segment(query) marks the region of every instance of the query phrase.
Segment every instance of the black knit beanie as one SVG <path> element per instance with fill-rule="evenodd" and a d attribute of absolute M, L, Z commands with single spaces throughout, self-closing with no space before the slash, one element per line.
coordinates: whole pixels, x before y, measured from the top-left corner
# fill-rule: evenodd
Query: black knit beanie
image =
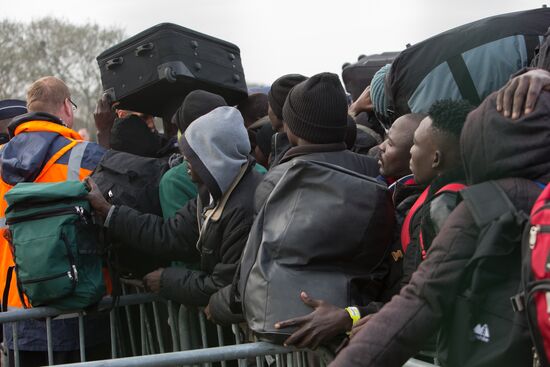
<path fill-rule="evenodd" d="M 157 157 L 157 153 L 162 146 L 161 136 L 151 131 L 144 120 L 136 115 L 132 114 L 120 119 L 116 119 L 111 130 L 110 141 L 110 147 L 115 150 L 146 157 Z"/>
<path fill-rule="evenodd" d="M 175 113 L 174 120 L 179 130 L 183 133 L 194 120 L 210 112 L 218 107 L 227 106 L 227 103 L 222 96 L 202 90 L 194 90 L 186 96 L 182 104 Z"/>
<path fill-rule="evenodd" d="M 312 143 L 323 144 L 344 142 L 347 126 L 347 116 L 348 106 L 345 92 L 337 75 L 332 73 L 320 73 L 297 85 L 290 91 L 283 108 L 283 120 L 294 134 Z"/>
<path fill-rule="evenodd" d="M 282 112 L 285 101 L 290 90 L 296 85 L 302 82 L 308 78 L 304 76 L 299 74 L 288 74 L 279 78 L 272 84 L 269 92 L 268 93 L 268 101 L 271 108 L 275 115 L 281 120 L 283 120 L 283 116 Z"/>

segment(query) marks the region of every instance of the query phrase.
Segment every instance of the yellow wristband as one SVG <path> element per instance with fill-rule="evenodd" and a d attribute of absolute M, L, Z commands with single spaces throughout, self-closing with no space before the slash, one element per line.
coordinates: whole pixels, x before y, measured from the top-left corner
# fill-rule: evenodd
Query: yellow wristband
<path fill-rule="evenodd" d="M 348 307 L 344 309 L 348 312 L 349 315 L 352 320 L 352 326 L 354 325 L 360 320 L 361 316 L 359 311 L 357 307 Z"/>

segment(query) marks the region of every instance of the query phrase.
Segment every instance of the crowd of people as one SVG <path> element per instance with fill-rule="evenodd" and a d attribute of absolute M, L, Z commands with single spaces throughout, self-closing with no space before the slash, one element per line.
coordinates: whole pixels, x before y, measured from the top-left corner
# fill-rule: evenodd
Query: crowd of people
<path fill-rule="evenodd" d="M 110 239 L 119 246 L 167 264 L 142 275 L 146 290 L 185 305 L 203 307 L 209 322 L 221 325 L 251 322 L 247 315 L 247 298 L 244 294 L 250 270 L 242 255 L 253 247 L 280 237 L 261 228 L 275 228 L 284 233 L 291 226 L 306 234 L 276 255 L 279 262 L 294 262 L 306 268 L 322 263 L 327 274 L 353 269 L 354 283 L 349 286 L 350 296 L 337 305 L 304 287 L 294 295 L 309 308 L 309 313 L 277 320 L 269 327 L 284 337 L 284 345 L 315 349 L 325 345 L 337 354 L 331 366 L 399 366 L 420 351 L 436 351 L 444 365 L 459 365 L 464 359 L 455 352 L 464 340 L 452 336 L 454 324 L 448 323 L 465 282 L 464 275 L 483 231 L 460 192 L 474 185 L 493 180 L 518 210 L 527 214 L 550 177 L 550 123 L 550 71 L 532 68 L 512 77 L 508 83 L 476 106 L 466 101 L 445 99 L 435 102 L 426 113 L 409 113 L 393 119 L 383 138 L 371 127 L 359 125 L 354 118 L 363 112 L 375 119 L 383 104 L 369 86 L 351 106 L 338 75 L 322 73 L 308 77 L 297 74 L 283 75 L 272 83 L 268 94 L 254 94 L 237 106 L 228 106 L 223 97 L 200 89 L 189 93 L 160 134 L 151 115 L 120 109 L 105 95 L 99 101 L 94 116 L 98 143 L 89 142 L 81 153 L 76 177 L 89 185 L 88 199 Z M 69 143 L 84 140 L 73 128 L 75 106 L 66 83 L 50 75 L 36 81 L 28 88 L 26 101 L 0 100 L 0 135 L 3 139 L 0 188 L 2 217 L 6 209 L 5 194 L 19 182 L 62 182 L 71 176 L 72 149 L 62 150 Z M 308 201 L 273 202 L 269 200 L 292 168 L 304 161 L 324 164 L 323 169 L 341 168 L 340 175 L 353 174 L 368 185 L 381 185 L 385 197 L 374 206 L 373 222 L 357 227 L 320 223 L 325 229 L 315 246 L 326 246 L 329 258 L 298 261 L 301 247 L 320 235 L 313 232 L 316 210 L 331 210 Z M 159 180 L 160 214 L 144 213 L 131 206 L 111 202 L 90 176 L 108 149 L 169 161 L 170 167 Z M 24 367 L 45 363 L 47 345 L 44 321 L 32 320 L 18 323 L 19 354 Z M 78 359 L 77 319 L 67 318 L 53 321 L 55 363 Z M 533 359 L 532 342 L 526 333 L 509 348 L 501 348 L 478 365 L 529 365 Z M 88 359 L 106 358 L 105 318 L 87 316 Z M 8 241 L 2 237 L 0 260 L 0 284 L 14 284 L 4 299 L 10 309 L 23 307 L 15 279 L 6 279 L 6 270 L 14 264 Z M 283 205 L 291 213 L 296 205 L 303 205 L 308 218 L 269 217 L 268 206 Z M 13 334 L 4 327 L 4 346 L 13 353 Z M 322 202 L 335 194 L 327 190 L 317 193 L 314 201 Z M 368 201 L 359 191 L 351 193 L 357 202 Z M 277 315 L 295 315 L 293 310 L 277 310 Z M 310 186 L 298 184 L 293 190 L 313 190 Z M 361 141 L 374 142 L 369 147 L 355 143 Z M 287 300 L 269 298 L 283 306 Z M 270 262 L 269 256 L 255 261 Z M 341 205 L 352 205 L 342 198 Z M 270 218 L 278 223 L 265 223 Z"/>

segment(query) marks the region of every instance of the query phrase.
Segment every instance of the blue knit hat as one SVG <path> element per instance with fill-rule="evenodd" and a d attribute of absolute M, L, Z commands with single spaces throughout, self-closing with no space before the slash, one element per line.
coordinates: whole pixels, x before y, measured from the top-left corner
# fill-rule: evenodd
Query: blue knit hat
<path fill-rule="evenodd" d="M 0 100 L 0 120 L 10 119 L 17 116 L 27 113 L 26 102 L 21 100 L 13 99 L 7 99 L 5 100 Z"/>
<path fill-rule="evenodd" d="M 382 115 L 387 117 L 387 98 L 385 92 L 385 78 L 391 67 L 391 64 L 387 64 L 376 72 L 371 81 L 370 88 L 371 98 L 375 112 Z"/>

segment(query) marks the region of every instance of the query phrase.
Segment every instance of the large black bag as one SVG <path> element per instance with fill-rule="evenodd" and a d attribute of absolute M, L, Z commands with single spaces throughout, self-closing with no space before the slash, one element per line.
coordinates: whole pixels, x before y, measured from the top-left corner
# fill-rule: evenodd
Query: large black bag
<path fill-rule="evenodd" d="M 454 28 L 403 50 L 393 62 L 390 73 L 386 77 L 386 95 L 388 99 L 388 114 L 395 117 L 411 112 L 426 113 L 434 102 L 440 99 L 465 99 L 476 105 L 492 92 L 503 86 L 512 74 L 529 65 L 550 23 L 550 8 L 542 8 L 532 10 L 505 14 L 487 18 Z"/>
<path fill-rule="evenodd" d="M 247 97 L 247 87 L 241 61 L 239 48 L 235 45 L 174 24 L 162 23 L 146 30 L 106 50 L 97 57 L 104 89 L 114 101 L 120 102 L 119 107 L 170 119 L 187 94 L 196 89 L 202 89 L 221 95 L 232 106 Z"/>
<path fill-rule="evenodd" d="M 300 300 L 300 291 L 306 291 L 311 297 L 325 300 L 340 307 L 365 304 L 378 299 L 387 270 L 381 266 L 391 241 L 393 230 L 393 209 L 387 188 L 373 179 L 331 164 L 304 160 L 295 160 L 276 167 L 285 171 L 270 194 L 254 222 L 241 261 L 239 288 L 245 317 L 249 327 L 258 335 L 265 339 L 281 342 L 294 329 L 274 330 L 275 322 L 307 314 L 313 311 Z"/>
<path fill-rule="evenodd" d="M 522 235 L 528 221 L 527 215 L 517 210 L 502 189 L 492 180 L 461 190 L 461 196 L 480 230 L 476 250 L 466 266 L 452 314 L 445 316 L 438 343 L 438 357 L 443 366 L 493 367 L 508 366 L 529 366 L 532 356 L 530 336 L 527 321 L 524 313 L 514 311 L 511 300 L 521 289 Z"/>
<path fill-rule="evenodd" d="M 387 64 L 390 64 L 399 54 L 399 52 L 384 52 L 380 54 L 366 55 L 361 55 L 358 59 L 358 61 L 352 64 L 347 63 L 342 66 L 342 78 L 347 92 L 351 94 L 352 100 L 355 101 L 370 83 L 375 73 L 382 67 Z"/>
<path fill-rule="evenodd" d="M 98 164 L 91 176 L 98 186 L 105 198 L 113 205 L 126 205 L 141 212 L 163 216 L 159 197 L 159 184 L 162 177 L 169 168 L 168 159 L 164 158 L 151 158 L 139 156 L 124 152 L 109 150 Z M 147 254 L 129 247 L 128 244 L 116 244 L 118 263 L 121 273 L 130 273 L 135 276 L 139 277 L 166 264 L 153 259 Z"/>

